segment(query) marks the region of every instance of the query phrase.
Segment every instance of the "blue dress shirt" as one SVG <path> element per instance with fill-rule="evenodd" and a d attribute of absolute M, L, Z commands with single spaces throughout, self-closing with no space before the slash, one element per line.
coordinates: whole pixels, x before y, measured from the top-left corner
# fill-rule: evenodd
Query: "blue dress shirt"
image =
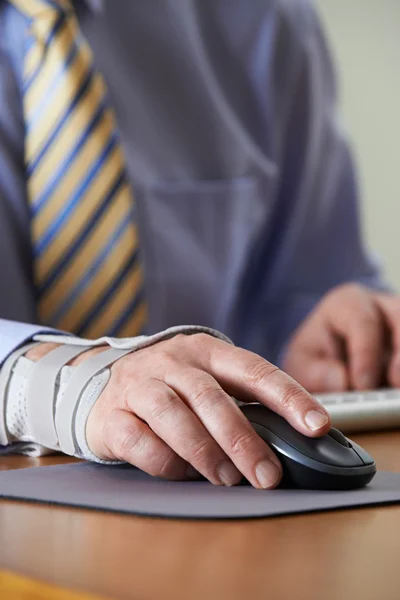
<path fill-rule="evenodd" d="M 345 281 L 359 281 L 371 286 L 381 286 L 379 276 L 361 241 L 355 177 L 351 157 L 336 109 L 334 74 L 326 44 L 315 10 L 308 1 L 262 0 L 117 0 L 80 0 L 76 5 L 80 25 L 93 50 L 97 65 L 106 78 L 122 135 L 130 175 L 136 195 L 152 333 L 176 324 L 200 324 L 218 329 L 243 346 L 275 361 L 291 333 L 329 289 Z M 37 324 L 24 167 L 24 131 L 21 91 L 25 38 L 29 22 L 6 0 L 0 0 L 0 312 L 0 361 L 17 346 L 43 328 Z"/>

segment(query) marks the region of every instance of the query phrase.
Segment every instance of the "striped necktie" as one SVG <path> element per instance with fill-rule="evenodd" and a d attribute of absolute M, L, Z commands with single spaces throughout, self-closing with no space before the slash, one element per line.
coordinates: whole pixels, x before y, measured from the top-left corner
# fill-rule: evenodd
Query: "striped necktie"
<path fill-rule="evenodd" d="M 143 295 L 143 274 L 138 255 L 138 242 L 133 195 L 126 174 L 124 160 L 113 113 L 107 102 L 107 90 L 101 74 L 95 69 L 91 50 L 81 31 L 70 0 L 11 0 L 12 4 L 31 21 L 24 64 L 23 105 L 26 132 L 25 143 L 26 180 L 31 214 L 32 243 L 39 318 L 44 323 L 89 338 L 105 335 L 120 336 L 133 336 L 142 332 L 146 319 L 146 306 Z"/>

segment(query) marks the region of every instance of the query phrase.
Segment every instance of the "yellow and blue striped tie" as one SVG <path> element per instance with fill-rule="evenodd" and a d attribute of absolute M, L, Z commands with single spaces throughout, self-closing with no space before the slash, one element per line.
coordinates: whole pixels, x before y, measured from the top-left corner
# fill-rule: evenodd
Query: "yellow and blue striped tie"
<path fill-rule="evenodd" d="M 43 323 L 90 338 L 102 335 L 133 336 L 142 331 L 146 320 L 146 305 L 143 294 L 143 274 L 138 255 L 138 239 L 133 195 L 127 178 L 122 150 L 118 138 L 114 116 L 107 102 L 107 92 L 104 80 L 94 66 L 91 50 L 82 34 L 70 0 L 12 0 L 13 5 L 31 20 L 24 66 L 23 103 L 26 130 L 25 153 L 27 186 L 31 213 L 32 241 L 38 312 Z"/>

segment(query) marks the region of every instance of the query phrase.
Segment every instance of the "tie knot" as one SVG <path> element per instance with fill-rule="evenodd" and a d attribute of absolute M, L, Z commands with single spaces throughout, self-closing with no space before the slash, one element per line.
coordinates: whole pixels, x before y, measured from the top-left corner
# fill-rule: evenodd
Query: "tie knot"
<path fill-rule="evenodd" d="M 63 13 L 67 14 L 73 12 L 72 0 L 11 0 L 11 3 L 23 14 L 30 19 L 33 20 L 41 18 L 53 17 L 59 13 Z"/>

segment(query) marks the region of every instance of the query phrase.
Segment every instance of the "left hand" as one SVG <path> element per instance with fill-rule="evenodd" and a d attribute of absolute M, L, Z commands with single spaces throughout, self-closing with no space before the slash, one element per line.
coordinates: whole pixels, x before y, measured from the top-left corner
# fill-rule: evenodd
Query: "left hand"
<path fill-rule="evenodd" d="M 284 370 L 294 378 L 311 393 L 341 391 L 351 389 L 360 390 L 373 389 L 385 385 L 400 387 L 400 296 L 374 291 L 358 284 L 345 284 L 334 289 L 324 297 L 314 310 L 296 330 L 289 343 L 283 366 Z"/>

